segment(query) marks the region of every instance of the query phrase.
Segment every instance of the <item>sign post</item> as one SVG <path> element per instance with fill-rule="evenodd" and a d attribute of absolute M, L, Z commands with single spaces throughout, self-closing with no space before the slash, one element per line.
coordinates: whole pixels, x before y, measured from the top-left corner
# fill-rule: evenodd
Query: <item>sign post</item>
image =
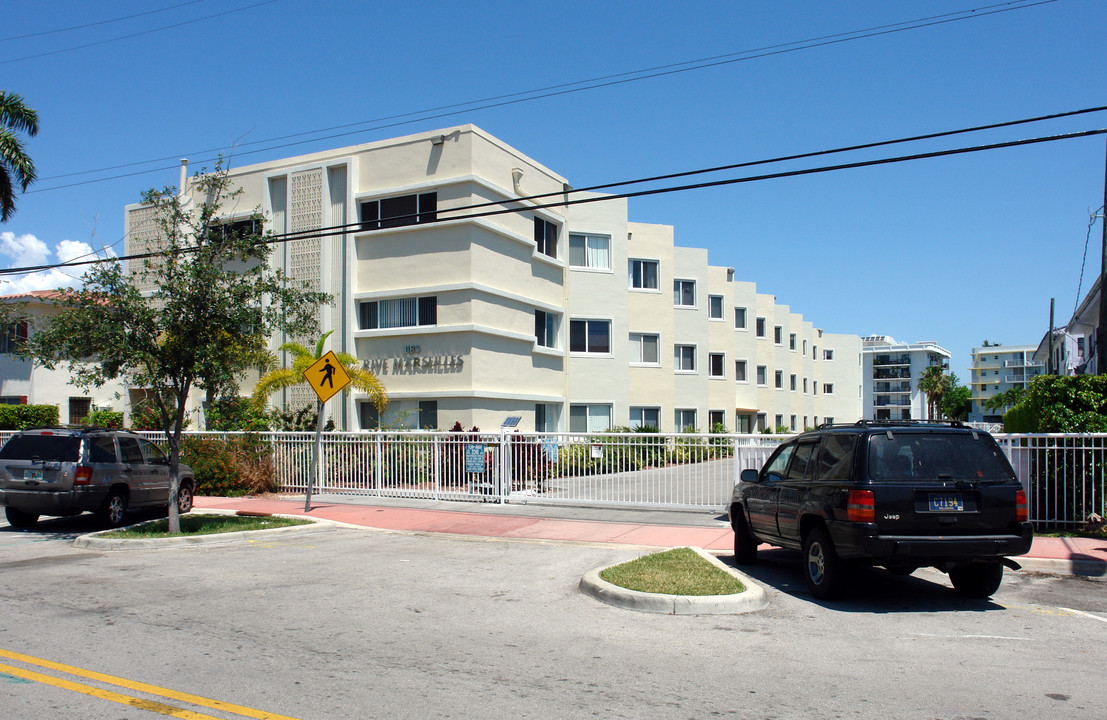
<path fill-rule="evenodd" d="M 320 473 L 321 465 L 321 440 L 324 423 L 324 403 L 339 392 L 352 381 L 333 351 L 329 351 L 304 371 L 304 377 L 318 397 L 318 406 L 317 427 L 314 446 L 312 475 L 308 480 L 305 502 L 305 513 L 310 511 L 313 482 L 317 480 L 321 483 Z"/>

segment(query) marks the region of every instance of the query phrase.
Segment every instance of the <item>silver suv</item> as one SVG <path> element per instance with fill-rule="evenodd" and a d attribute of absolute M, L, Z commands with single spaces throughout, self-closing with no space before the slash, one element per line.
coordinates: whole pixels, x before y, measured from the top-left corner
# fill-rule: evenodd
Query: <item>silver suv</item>
<path fill-rule="evenodd" d="M 41 515 L 62 516 L 94 512 L 104 525 L 120 527 L 129 508 L 168 506 L 170 486 L 169 462 L 162 450 L 141 436 L 129 432 L 108 429 L 51 427 L 24 430 L 11 437 L 0 449 L 0 505 L 4 505 L 8 522 L 15 528 L 31 528 Z M 178 508 L 182 514 L 191 511 L 195 482 L 192 470 L 184 464 L 179 466 Z"/>

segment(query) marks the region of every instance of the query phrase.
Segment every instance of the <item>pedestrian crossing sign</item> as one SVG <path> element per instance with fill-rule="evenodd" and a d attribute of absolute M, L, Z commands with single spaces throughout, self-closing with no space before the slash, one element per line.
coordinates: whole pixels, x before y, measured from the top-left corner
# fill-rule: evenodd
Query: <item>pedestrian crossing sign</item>
<path fill-rule="evenodd" d="M 319 398 L 320 403 L 324 403 L 340 391 L 352 381 L 333 351 L 329 351 L 309 367 L 304 373 L 304 377 Z"/>

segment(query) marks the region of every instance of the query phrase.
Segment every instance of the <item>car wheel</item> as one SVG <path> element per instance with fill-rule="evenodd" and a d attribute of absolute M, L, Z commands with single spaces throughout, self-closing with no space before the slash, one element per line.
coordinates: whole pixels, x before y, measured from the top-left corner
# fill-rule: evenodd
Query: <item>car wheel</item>
<path fill-rule="evenodd" d="M 123 525 L 127 507 L 127 496 L 125 492 L 121 490 L 113 490 L 106 499 L 98 512 L 98 516 L 101 523 L 112 528 L 116 528 Z"/>
<path fill-rule="evenodd" d="M 193 493 L 192 484 L 185 482 L 180 484 L 178 491 L 178 508 L 179 514 L 186 514 L 193 508 Z"/>
<path fill-rule="evenodd" d="M 987 598 L 994 594 L 1002 582 L 1003 566 L 1000 562 L 992 563 L 975 563 L 951 569 L 948 574 L 951 582 L 958 593 L 966 597 L 981 598 Z"/>
<path fill-rule="evenodd" d="M 39 514 L 26 512 L 13 507 L 7 506 L 5 510 L 7 520 L 12 527 L 19 529 L 27 529 L 32 527 L 38 522 Z"/>
<path fill-rule="evenodd" d="M 735 564 L 751 564 L 756 563 L 757 541 L 751 536 L 743 509 L 735 507 L 732 523 L 734 534 L 734 551 L 733 556 Z"/>
<path fill-rule="evenodd" d="M 809 532 L 805 539 L 803 548 L 804 566 L 804 576 L 808 587 L 813 596 L 819 599 L 828 600 L 837 597 L 843 588 L 849 568 L 848 564 L 839 558 L 827 531 L 822 527 L 816 527 Z"/>

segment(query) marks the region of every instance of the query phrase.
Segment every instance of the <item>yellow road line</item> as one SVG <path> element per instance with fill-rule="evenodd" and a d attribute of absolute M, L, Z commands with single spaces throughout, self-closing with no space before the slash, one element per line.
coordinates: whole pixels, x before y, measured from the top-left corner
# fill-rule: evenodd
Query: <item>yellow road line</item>
<path fill-rule="evenodd" d="M 26 655 L 0 648 L 1 657 L 125 688 L 191 704 L 232 713 L 257 720 L 298 720 L 291 717 L 177 691 Z M 165 712 L 141 704 L 146 703 L 182 713 L 190 712 L 108 691 L 5 665 L 0 665 L 13 675 L 54 685 L 134 706 L 178 717 L 199 720 L 209 720 L 211 716 L 195 713 L 184 715 Z M 70 688 L 60 683 L 76 686 Z"/>

